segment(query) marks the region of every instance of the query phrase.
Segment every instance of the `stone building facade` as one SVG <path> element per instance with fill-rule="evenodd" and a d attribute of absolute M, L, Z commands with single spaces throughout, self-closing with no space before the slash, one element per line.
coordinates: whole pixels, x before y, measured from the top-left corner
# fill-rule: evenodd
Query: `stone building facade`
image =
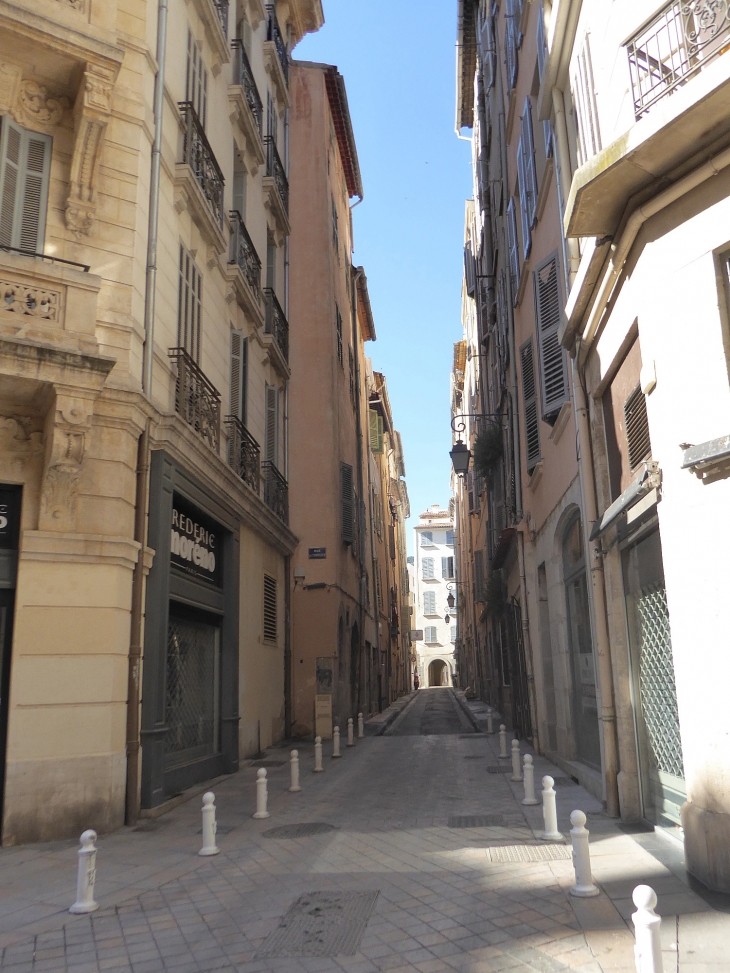
<path fill-rule="evenodd" d="M 454 651 L 457 635 L 457 622 L 456 607 L 459 603 L 456 583 L 456 570 L 454 552 L 454 523 L 451 511 L 436 504 L 421 514 L 414 530 L 414 554 L 415 648 L 417 659 L 416 664 L 421 687 L 456 685 L 456 661 Z M 455 608 L 450 610 L 448 602 L 449 595 L 454 596 Z"/>

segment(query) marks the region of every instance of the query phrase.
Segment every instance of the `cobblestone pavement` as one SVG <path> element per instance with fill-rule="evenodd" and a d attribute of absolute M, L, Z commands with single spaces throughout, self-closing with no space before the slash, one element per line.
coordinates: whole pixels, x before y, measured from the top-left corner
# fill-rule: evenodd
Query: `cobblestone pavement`
<path fill-rule="evenodd" d="M 718 973 L 727 969 L 728 917 L 688 887 L 672 849 L 653 835 L 626 835 L 604 815 L 598 802 L 542 758 L 536 757 L 536 779 L 549 771 L 565 781 L 558 789 L 559 827 L 567 829 L 569 811 L 579 806 L 588 813 L 594 872 L 604 894 L 585 901 L 567 895 L 573 876 L 569 857 L 505 862 L 499 857 L 565 855 L 564 849 L 535 840 L 541 821 L 540 809 L 521 806 L 522 786 L 500 770 L 496 737 L 476 732 L 452 690 L 420 690 L 384 735 L 361 740 L 338 761 L 325 756 L 325 773 L 314 776 L 312 746 L 300 745 L 303 792 L 288 794 L 288 750 L 269 750 L 269 820 L 254 820 L 256 767 L 251 763 L 216 786 L 219 856 L 200 859 L 200 800 L 199 796 L 161 817 L 99 838 L 96 896 L 101 908 L 91 916 L 71 917 L 66 910 L 75 897 L 76 843 L 64 842 L 0 850 L 0 968 L 5 973 L 159 973 L 198 973 L 215 970 L 269 973 L 487 973 L 492 971 L 622 973 L 634 970 L 630 893 L 639 881 L 647 881 L 659 892 L 667 973 Z M 304 837 L 276 837 L 266 834 L 276 827 L 321 824 Z"/>

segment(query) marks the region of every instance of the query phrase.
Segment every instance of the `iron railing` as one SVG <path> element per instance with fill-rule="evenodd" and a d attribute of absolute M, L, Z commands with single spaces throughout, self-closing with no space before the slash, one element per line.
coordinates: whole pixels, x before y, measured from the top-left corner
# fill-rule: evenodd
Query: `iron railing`
<path fill-rule="evenodd" d="M 285 78 L 288 82 L 289 70 L 289 62 L 287 48 L 276 17 L 275 9 L 273 5 L 267 5 L 268 24 L 267 25 L 267 40 L 274 43 L 282 71 Z"/>
<path fill-rule="evenodd" d="M 91 266 L 85 264 L 22 248 L 13 247 L 8 245 L 0 244 L 0 251 L 15 253 L 47 261 L 77 268 L 84 272 L 89 272 Z"/>
<path fill-rule="evenodd" d="M 230 42 L 235 55 L 233 79 L 235 84 L 240 85 L 243 90 L 245 99 L 254 118 L 260 135 L 262 135 L 263 117 L 263 105 L 243 43 L 239 38 Z"/>
<path fill-rule="evenodd" d="M 663 97 L 685 82 L 705 65 L 730 47 L 730 5 L 724 0 L 673 0 L 665 4 L 658 14 L 626 43 L 631 77 L 635 115 L 637 119 Z"/>
<path fill-rule="evenodd" d="M 259 445 L 238 417 L 231 415 L 224 417 L 228 436 L 228 463 L 247 485 L 258 495 L 260 490 L 260 449 Z"/>
<path fill-rule="evenodd" d="M 220 419 L 221 415 L 220 394 L 209 380 L 189 353 L 183 347 L 175 347 L 168 350 L 169 357 L 175 361 L 177 366 L 177 375 L 175 393 L 175 410 L 213 450 L 218 451 L 220 440 Z"/>
<path fill-rule="evenodd" d="M 222 230 L 224 214 L 223 206 L 224 190 L 224 178 L 192 102 L 180 102 L 178 104 L 184 123 L 183 157 L 182 162 L 190 167 L 200 188 L 208 203 L 216 221 Z"/>
<path fill-rule="evenodd" d="M 271 460 L 262 462 L 262 473 L 264 481 L 264 502 L 284 523 L 288 524 L 289 515 L 288 492 L 288 485 L 286 480 Z"/>
<path fill-rule="evenodd" d="M 227 37 L 228 28 L 229 0 L 213 0 L 213 5 L 216 10 L 223 32 Z"/>
<path fill-rule="evenodd" d="M 264 140 L 266 144 L 266 174 L 273 178 L 280 196 L 284 210 L 288 215 L 289 189 L 288 181 L 284 166 L 278 152 L 274 138 L 268 135 Z"/>
<path fill-rule="evenodd" d="M 261 295 L 261 262 L 241 216 L 238 211 L 231 211 L 229 215 L 233 231 L 231 236 L 230 243 L 229 264 L 237 264 L 256 296 L 260 299 Z"/>
<path fill-rule="evenodd" d="M 265 333 L 273 335 L 285 360 L 288 362 L 289 340 L 288 336 L 289 330 L 288 322 L 272 288 L 265 288 L 264 292 L 266 300 Z"/>

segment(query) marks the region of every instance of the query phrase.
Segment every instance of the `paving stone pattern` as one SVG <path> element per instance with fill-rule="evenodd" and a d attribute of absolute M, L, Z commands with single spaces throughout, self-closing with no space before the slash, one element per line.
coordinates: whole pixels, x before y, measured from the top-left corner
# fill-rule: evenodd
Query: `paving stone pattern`
<path fill-rule="evenodd" d="M 625 835 L 603 813 L 600 804 L 579 787 L 558 790 L 559 826 L 567 831 L 569 813 L 578 805 L 588 814 L 595 877 L 605 893 L 592 900 L 576 900 L 566 893 L 574 878 L 570 860 L 530 860 L 530 848 L 540 845 L 541 808 L 521 806 L 522 786 L 464 756 L 482 755 L 496 763 L 498 741 L 484 734 L 467 735 L 452 690 L 420 690 L 384 736 L 367 737 L 315 776 L 312 745 L 299 743 L 303 792 L 290 795 L 287 761 L 269 774 L 269 820 L 254 821 L 256 769 L 250 764 L 215 787 L 221 854 L 211 858 L 198 858 L 201 798 L 197 797 L 160 818 L 99 838 L 96 893 L 101 909 L 91 916 L 71 917 L 66 910 L 75 897 L 76 842 L 0 849 L 0 969 L 5 973 L 204 973 L 218 969 L 240 973 L 525 973 L 633 973 L 633 938 L 630 932 L 631 889 L 642 880 L 656 887 L 664 915 L 665 973 L 706 973 L 728 969 L 713 909 L 691 890 L 651 844 L 655 835 Z M 341 908 L 337 923 L 292 910 L 299 902 L 366 903 Z M 273 828 L 319 823 L 336 826 L 327 832 L 289 839 L 266 836 Z M 501 816 L 501 824 L 449 829 L 449 818 Z M 536 777 L 557 768 L 536 756 Z M 295 926 L 300 945 L 276 939 Z M 415 733 L 413 727 L 445 727 L 452 732 Z M 270 759 L 285 758 L 287 752 L 272 750 Z"/>

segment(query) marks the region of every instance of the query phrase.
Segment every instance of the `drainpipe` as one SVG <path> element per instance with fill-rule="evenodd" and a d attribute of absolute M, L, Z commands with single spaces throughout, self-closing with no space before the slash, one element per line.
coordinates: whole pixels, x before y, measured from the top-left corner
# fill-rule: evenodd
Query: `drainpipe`
<path fill-rule="evenodd" d="M 285 739 L 291 739 L 292 715 L 292 665 L 291 660 L 292 656 L 291 639 L 291 590 L 290 586 L 291 564 L 291 557 L 287 555 L 284 559 L 285 573 L 285 635 L 284 658 L 284 679 Z"/>
<path fill-rule="evenodd" d="M 361 391 L 358 335 L 357 322 L 357 306 L 356 283 L 362 273 L 362 268 L 354 269 L 351 278 L 352 337 L 356 393 L 355 399 L 357 434 L 356 440 L 359 500 L 360 505 L 364 504 L 363 458 L 364 454 L 362 431 L 360 391 Z M 360 587 L 358 613 L 359 617 L 359 633 L 357 691 L 358 707 L 361 702 L 360 698 L 362 661 L 362 646 L 364 642 L 364 628 L 365 612 L 364 608 L 365 582 L 365 568 L 364 535 L 359 546 Z M 379 611 L 376 606 L 375 616 L 378 659 L 380 663 L 380 630 Z M 359 532 L 361 520 L 360 512 L 363 506 L 358 506 L 356 524 Z M 375 577 L 372 584 L 375 590 Z"/>

